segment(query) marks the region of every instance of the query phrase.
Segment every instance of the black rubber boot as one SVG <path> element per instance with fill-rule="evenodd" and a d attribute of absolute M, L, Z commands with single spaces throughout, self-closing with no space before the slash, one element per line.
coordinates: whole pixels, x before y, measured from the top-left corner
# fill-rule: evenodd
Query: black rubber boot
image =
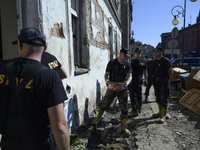
<path fill-rule="evenodd" d="M 148 96 L 145 96 L 145 102 L 148 103 L 149 101 L 148 100 Z"/>

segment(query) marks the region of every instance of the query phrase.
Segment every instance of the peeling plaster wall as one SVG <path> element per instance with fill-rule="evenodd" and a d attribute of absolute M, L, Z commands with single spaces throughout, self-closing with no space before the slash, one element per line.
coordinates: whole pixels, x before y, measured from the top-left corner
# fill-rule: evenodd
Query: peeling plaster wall
<path fill-rule="evenodd" d="M 97 105 L 101 99 L 101 97 L 105 94 L 106 88 L 104 77 L 106 66 L 110 59 L 110 48 L 109 25 L 113 27 L 113 31 L 111 31 L 117 33 L 118 51 L 119 52 L 121 45 L 121 30 L 113 18 L 112 14 L 107 6 L 103 0 L 80 0 L 80 4 L 84 4 L 84 7 L 79 7 L 81 8 L 80 12 L 84 12 L 83 15 L 85 15 L 85 20 L 80 19 L 80 28 L 85 31 L 81 31 L 81 41 L 80 45 L 82 50 L 88 50 L 86 55 L 89 55 L 88 58 L 90 72 L 84 74 L 76 76 L 74 74 L 75 68 L 74 64 L 73 41 L 72 35 L 71 12 L 71 0 L 57 0 L 56 2 L 52 0 L 24 0 L 22 4 L 23 11 L 23 27 L 35 27 L 40 29 L 44 34 L 46 38 L 48 47 L 46 51 L 56 56 L 68 74 L 68 78 L 63 80 L 62 79 L 65 89 L 67 84 L 71 87 L 71 94 L 74 95 L 74 101 L 77 101 L 76 105 L 76 109 L 74 113 L 76 121 L 75 123 L 78 127 L 85 120 L 86 120 Z M 113 33 L 113 45 L 115 45 L 115 38 Z M 86 51 L 82 51 L 83 54 Z M 1 19 L 4 20 L 3 16 Z M 82 29 L 82 24 L 84 26 Z M 115 58 L 117 54 L 113 57 Z M 15 8 L 15 5 L 12 6 Z M 1 12 L 4 10 L 3 8 Z"/>
<path fill-rule="evenodd" d="M 83 123 L 84 119 L 88 117 L 96 106 L 100 98 L 105 94 L 106 88 L 104 77 L 105 70 L 110 57 L 109 56 L 110 51 L 109 48 L 109 19 L 113 27 L 116 31 L 118 39 L 118 47 L 120 50 L 121 44 L 121 36 L 122 34 L 120 29 L 118 29 L 117 23 L 112 19 L 113 17 L 103 1 L 101 0 L 85 0 L 86 14 L 86 27 L 87 25 L 85 36 L 87 36 L 89 47 L 89 55 L 90 69 L 89 73 L 77 76 L 70 76 L 68 80 L 69 85 L 72 87 L 72 92 L 76 97 L 78 102 L 79 124 Z M 118 52 L 119 54 L 119 49 Z"/>
<path fill-rule="evenodd" d="M 109 20 L 115 30 L 117 34 L 119 44 L 118 47 L 120 50 L 121 44 L 121 38 L 122 34 L 120 29 L 119 29 L 110 12 L 102 0 L 85 0 L 86 10 L 87 10 L 86 23 L 87 28 L 86 29 L 86 34 L 88 39 L 89 47 L 89 55 L 90 69 L 89 73 L 78 76 L 74 76 L 69 78 L 69 83 L 72 88 L 73 93 L 76 95 L 78 103 L 79 120 L 80 124 L 87 118 L 96 106 L 100 99 L 105 93 L 106 87 L 104 79 L 104 75 L 107 64 L 109 60 L 109 52 L 110 54 L 109 45 Z"/>
<path fill-rule="evenodd" d="M 63 84 L 66 88 L 67 83 L 71 88 L 71 92 L 74 96 L 74 100 L 77 101 L 77 110 L 74 111 L 76 121 L 75 123 L 78 127 L 84 120 L 88 118 L 91 113 L 97 105 L 103 95 L 105 94 L 106 88 L 104 77 L 105 70 L 110 57 L 109 42 L 109 21 L 116 30 L 118 39 L 118 41 L 121 41 L 121 30 L 117 26 L 109 10 L 106 6 L 103 0 L 83 0 L 86 9 L 86 16 L 85 25 L 86 31 L 82 32 L 82 34 L 86 34 L 81 36 L 84 40 L 82 40 L 82 46 L 86 46 L 89 50 L 89 54 L 90 70 L 88 73 L 76 76 L 74 74 L 74 70 L 73 45 L 71 21 L 71 15 L 70 8 L 71 4 L 70 0 L 58 0 L 56 1 L 42 0 L 43 14 L 43 27 L 44 33 L 47 39 L 48 47 L 47 51 L 55 55 L 64 67 L 68 74 L 68 78 L 63 80 Z M 118 48 L 120 49 L 120 45 Z"/>
<path fill-rule="evenodd" d="M 89 45 L 90 67 L 91 71 L 89 71 L 89 73 L 79 76 L 77 76 L 73 78 L 73 82 L 71 84 L 74 89 L 74 94 L 75 92 L 78 100 L 80 118 L 79 119 L 81 123 L 84 119 L 86 113 L 90 114 L 92 110 L 96 107 L 98 94 L 100 94 L 100 97 L 105 94 L 106 86 L 105 87 L 104 75 L 107 64 L 109 60 L 109 53 L 110 53 L 108 45 L 109 45 L 109 36 L 108 30 L 109 26 L 109 20 L 111 20 L 112 25 L 116 30 L 117 35 L 119 44 L 118 47 L 120 50 L 121 42 L 121 34 L 122 34 L 113 18 L 113 17 L 103 1 L 101 0 L 86 0 L 86 10 L 90 10 L 92 11 L 86 13 L 87 33 Z M 85 106 L 86 99 L 88 99 L 88 110 L 81 106 Z"/>
<path fill-rule="evenodd" d="M 42 0 L 43 20 L 43 27 L 44 33 L 46 37 L 48 47 L 46 51 L 49 52 L 57 57 L 57 58 L 63 66 L 69 77 L 71 70 L 71 59 L 69 59 L 70 54 L 68 52 L 72 53 L 72 51 L 70 51 L 70 38 L 68 14 L 68 0 L 58 0 L 56 1 Z M 63 82 L 64 87 L 66 87 L 67 81 L 69 79 L 64 79 Z"/>

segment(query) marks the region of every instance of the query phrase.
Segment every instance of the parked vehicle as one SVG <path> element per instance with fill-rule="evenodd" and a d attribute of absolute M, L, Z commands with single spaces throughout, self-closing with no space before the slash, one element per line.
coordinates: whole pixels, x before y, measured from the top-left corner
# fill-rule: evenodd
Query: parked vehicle
<path fill-rule="evenodd" d="M 200 58 L 198 57 L 186 57 L 188 58 L 184 58 L 184 63 L 187 63 L 188 65 L 188 69 L 190 73 L 193 67 L 193 69 L 200 67 Z M 181 61 L 182 63 L 182 60 Z"/>
<path fill-rule="evenodd" d="M 173 67 L 178 67 L 181 60 L 181 58 L 177 58 L 173 60 L 172 61 L 172 67 L 175 68 Z"/>
<path fill-rule="evenodd" d="M 187 65 L 187 69 L 185 70 L 189 70 L 187 71 L 191 72 L 191 70 L 200 68 L 200 58 L 198 57 L 188 57 L 184 58 L 184 65 L 188 64 Z M 181 67 L 182 65 L 182 59 L 178 62 L 180 63 L 177 63 L 176 67 Z"/>

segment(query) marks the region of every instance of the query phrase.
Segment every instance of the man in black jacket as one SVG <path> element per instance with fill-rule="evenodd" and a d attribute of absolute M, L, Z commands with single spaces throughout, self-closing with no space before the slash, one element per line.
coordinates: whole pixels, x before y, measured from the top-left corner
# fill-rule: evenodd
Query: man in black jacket
<path fill-rule="evenodd" d="M 42 55 L 41 63 L 45 65 L 47 67 L 51 69 L 52 69 L 56 70 L 59 74 L 61 78 L 62 79 L 63 79 L 67 78 L 67 74 L 64 68 L 54 55 L 51 54 L 47 52 L 44 52 Z"/>
<path fill-rule="evenodd" d="M 149 91 L 152 85 L 153 85 L 154 88 L 154 63 L 155 59 L 156 59 L 154 54 L 151 54 L 151 60 L 147 61 L 146 65 L 147 63 L 147 84 L 145 92 L 145 102 L 148 102 Z"/>
<path fill-rule="evenodd" d="M 154 68 L 155 86 L 155 90 L 156 102 L 158 103 L 159 111 L 157 114 L 153 114 L 153 117 L 156 118 L 160 118 L 159 121 L 160 123 L 164 123 L 165 121 L 165 117 L 167 109 L 168 99 L 169 94 L 170 90 L 170 84 L 169 80 L 171 77 L 173 72 L 170 61 L 162 55 L 164 50 L 160 47 L 159 46 L 156 50 L 155 48 L 155 55 L 157 59 L 156 58 Z"/>
<path fill-rule="evenodd" d="M 141 49 L 137 48 L 135 50 L 135 60 L 134 58 L 131 62 L 132 76 L 132 80 L 130 84 L 129 91 L 130 89 L 130 97 L 132 106 L 132 110 L 130 114 L 129 115 L 130 117 L 134 117 L 139 116 L 137 115 L 141 112 L 142 102 L 142 91 L 143 75 L 144 75 L 145 84 L 146 82 L 146 64 L 145 60 L 141 57 L 142 52 Z"/>
<path fill-rule="evenodd" d="M 18 40 L 13 42 L 13 44 L 18 44 L 18 48 L 20 57 L 12 60 L 0 60 L 0 90 L 3 94 L 0 94 L 0 117 L 1 121 L 0 132 L 2 135 L 2 145 L 1 149 L 30 150 L 46 150 L 55 149 L 54 145 L 52 145 L 53 139 L 51 135 L 52 131 L 54 138 L 59 149 L 69 150 L 70 147 L 68 126 L 64 114 L 63 103 L 67 98 L 66 93 L 59 75 L 53 70 L 47 68 L 40 63 L 42 54 L 47 49 L 45 36 L 38 30 L 34 28 L 23 28 L 18 36 Z"/>

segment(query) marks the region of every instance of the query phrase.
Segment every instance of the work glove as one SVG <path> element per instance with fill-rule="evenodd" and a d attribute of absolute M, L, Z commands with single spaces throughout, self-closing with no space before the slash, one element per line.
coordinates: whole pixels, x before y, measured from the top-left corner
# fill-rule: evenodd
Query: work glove
<path fill-rule="evenodd" d="M 144 86 L 146 87 L 148 85 L 147 81 L 144 81 Z"/>
<path fill-rule="evenodd" d="M 129 86 L 128 85 L 127 81 L 124 81 L 124 86 L 125 88 Z"/>

